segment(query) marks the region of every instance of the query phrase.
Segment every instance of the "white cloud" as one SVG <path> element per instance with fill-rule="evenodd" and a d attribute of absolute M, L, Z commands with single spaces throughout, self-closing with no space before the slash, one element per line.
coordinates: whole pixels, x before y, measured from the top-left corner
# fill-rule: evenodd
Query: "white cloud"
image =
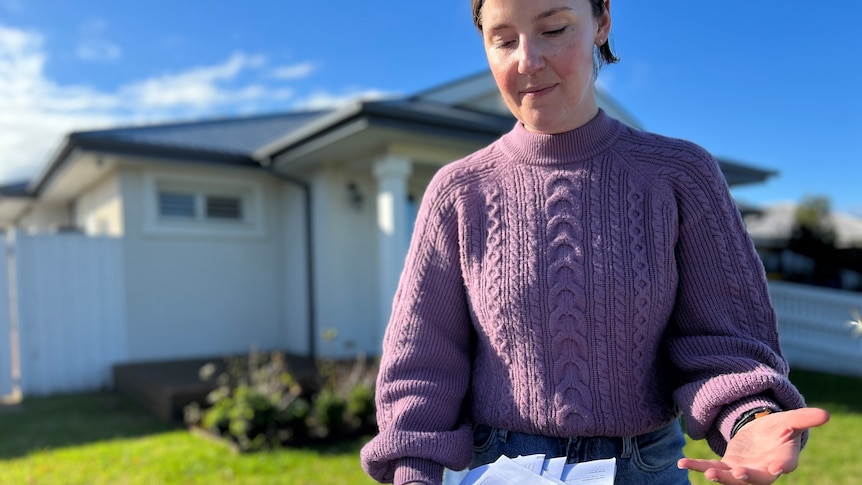
<path fill-rule="evenodd" d="M 277 67 L 272 70 L 272 77 L 284 80 L 292 80 L 305 78 L 312 74 L 316 70 L 317 66 L 311 62 L 304 62 L 297 64 Z"/>
<path fill-rule="evenodd" d="M 87 39 L 78 45 L 76 52 L 77 56 L 81 59 L 87 61 L 106 62 L 118 60 L 122 57 L 122 50 L 120 46 L 105 39 Z"/>
<path fill-rule="evenodd" d="M 30 176 L 62 134 L 77 126 L 93 127 L 108 124 L 112 119 L 103 113 L 88 113 L 83 109 L 69 109 L 69 104 L 78 104 L 82 108 L 95 104 L 104 104 L 106 100 L 101 98 L 97 92 L 79 87 L 60 87 L 44 77 L 45 54 L 42 49 L 43 39 L 36 33 L 0 26 L 0 180 L 20 179 Z"/>
<path fill-rule="evenodd" d="M 77 57 L 84 61 L 107 62 L 116 61 L 122 57 L 122 48 L 117 44 L 111 41 L 105 36 L 108 29 L 108 23 L 105 19 L 97 18 L 89 21 L 81 25 L 78 29 L 82 38 L 76 49 Z"/>
<path fill-rule="evenodd" d="M 262 67 L 266 62 L 266 58 L 262 56 L 250 56 L 240 53 L 235 53 L 226 61 L 220 65 L 196 67 L 178 74 L 169 74 L 134 83 L 123 88 L 121 93 L 124 97 L 136 100 L 139 106 L 148 110 L 155 108 L 168 108 L 183 106 L 198 108 L 244 101 L 263 97 L 268 95 L 267 89 L 259 87 L 246 87 L 236 91 L 219 85 L 220 81 L 231 81 L 245 69 Z"/>
<path fill-rule="evenodd" d="M 292 99 L 295 92 L 285 86 L 273 87 L 261 84 L 242 84 L 237 82 L 239 76 L 248 71 L 265 67 L 267 61 L 264 56 L 235 53 L 222 63 L 200 66 L 176 73 L 171 73 L 131 82 L 113 91 L 103 91 L 84 85 L 61 85 L 49 78 L 45 73 L 46 54 L 40 33 L 0 26 L 0 183 L 31 177 L 42 167 L 48 156 L 58 145 L 63 136 L 72 131 L 108 127 L 114 125 L 203 116 L 220 109 L 253 112 Z M 102 59 L 117 55 L 108 48 L 100 54 Z M 99 25 L 94 24 L 90 30 L 99 31 Z"/>
<path fill-rule="evenodd" d="M 295 103 L 295 108 L 313 110 L 318 109 L 337 108 L 358 100 L 373 101 L 392 97 L 393 93 L 377 90 L 354 90 L 339 94 L 335 94 L 321 90 L 313 93 L 309 96 Z"/>
<path fill-rule="evenodd" d="M 315 64 L 308 62 L 267 70 L 267 57 L 237 52 L 218 64 L 195 66 L 184 71 L 168 73 L 130 82 L 110 91 L 98 89 L 92 86 L 60 84 L 46 74 L 45 66 L 48 58 L 40 33 L 0 25 L 0 184 L 32 177 L 39 171 L 66 134 L 75 131 L 214 115 L 247 114 L 289 107 L 308 109 L 332 108 L 359 98 L 376 100 L 388 96 L 383 91 L 355 89 L 338 94 L 320 91 L 298 101 L 294 89 L 281 83 L 273 83 L 273 72 L 281 75 L 280 79 L 296 79 L 312 74 Z M 99 59 L 105 59 L 122 53 L 112 54 L 108 48 Z M 261 79 L 258 83 L 244 82 L 249 76 Z M 100 31 L 99 24 L 94 24 L 93 31 Z"/>

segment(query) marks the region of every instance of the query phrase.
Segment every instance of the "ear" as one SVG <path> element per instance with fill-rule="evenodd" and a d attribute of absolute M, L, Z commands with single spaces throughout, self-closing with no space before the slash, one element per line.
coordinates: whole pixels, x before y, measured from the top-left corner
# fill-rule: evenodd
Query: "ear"
<path fill-rule="evenodd" d="M 607 42 L 611 29 L 611 27 L 610 0 L 603 0 L 604 6 L 603 14 L 597 18 L 598 25 L 597 32 L 597 44 L 601 45 Z"/>

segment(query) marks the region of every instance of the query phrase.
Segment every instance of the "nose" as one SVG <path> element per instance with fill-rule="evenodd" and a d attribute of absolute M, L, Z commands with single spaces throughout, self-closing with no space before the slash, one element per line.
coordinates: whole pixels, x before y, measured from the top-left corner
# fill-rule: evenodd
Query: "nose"
<path fill-rule="evenodd" d="M 526 38 L 522 38 L 519 43 L 518 50 L 518 70 L 520 74 L 532 74 L 537 72 L 543 68 L 545 64 L 544 55 L 539 45 L 534 41 Z"/>

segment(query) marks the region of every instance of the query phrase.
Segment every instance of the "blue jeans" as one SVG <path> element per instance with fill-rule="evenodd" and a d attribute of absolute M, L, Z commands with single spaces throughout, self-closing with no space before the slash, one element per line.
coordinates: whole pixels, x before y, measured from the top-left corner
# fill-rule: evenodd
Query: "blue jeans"
<path fill-rule="evenodd" d="M 513 458 L 519 455 L 544 454 L 548 457 L 567 456 L 567 463 L 576 463 L 598 459 L 616 458 L 616 473 L 615 484 L 660 485 L 689 485 L 687 470 L 681 470 L 676 466 L 677 460 L 683 457 L 682 449 L 686 442 L 678 420 L 670 424 L 655 431 L 632 437 L 584 437 L 558 438 L 508 431 L 479 424 L 474 427 L 472 468 L 496 461 L 502 455 Z"/>

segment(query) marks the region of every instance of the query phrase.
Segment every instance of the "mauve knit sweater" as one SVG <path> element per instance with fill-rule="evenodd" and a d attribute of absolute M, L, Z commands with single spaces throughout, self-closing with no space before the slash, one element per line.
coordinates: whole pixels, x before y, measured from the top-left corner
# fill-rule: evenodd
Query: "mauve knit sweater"
<path fill-rule="evenodd" d="M 723 454 L 732 425 L 743 412 L 761 404 L 787 410 L 804 406 L 803 398 L 787 379 L 788 367 L 779 350 L 776 321 L 762 267 L 714 158 L 695 144 L 635 130 L 601 112 L 586 125 L 561 135 L 528 133 L 520 123 L 490 146 L 439 170 L 425 193 L 386 334 L 377 388 L 379 433 L 362 451 L 362 463 L 368 473 L 379 481 L 441 483 L 443 466 L 462 470 L 472 458 L 472 423 L 549 436 L 633 436 L 652 431 L 684 415 L 689 436 L 706 439 L 716 452 Z"/>

